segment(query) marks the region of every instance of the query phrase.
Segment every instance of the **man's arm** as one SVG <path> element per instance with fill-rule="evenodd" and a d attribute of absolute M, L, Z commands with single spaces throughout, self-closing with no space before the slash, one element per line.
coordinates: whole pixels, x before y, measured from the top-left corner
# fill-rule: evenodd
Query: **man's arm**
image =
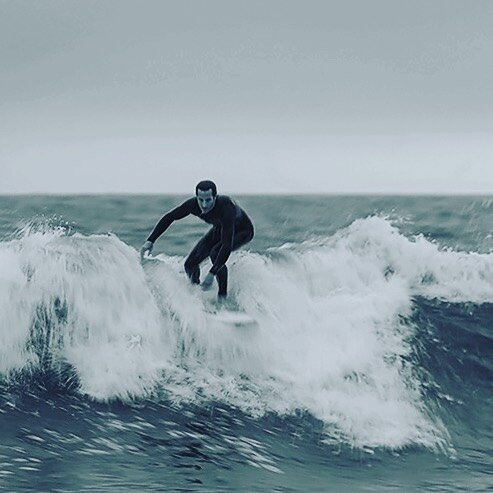
<path fill-rule="evenodd" d="M 175 208 L 164 215 L 156 225 L 152 232 L 146 240 L 154 243 L 168 228 L 175 220 L 181 219 L 189 215 L 192 211 L 195 203 L 195 199 L 191 198 Z"/>

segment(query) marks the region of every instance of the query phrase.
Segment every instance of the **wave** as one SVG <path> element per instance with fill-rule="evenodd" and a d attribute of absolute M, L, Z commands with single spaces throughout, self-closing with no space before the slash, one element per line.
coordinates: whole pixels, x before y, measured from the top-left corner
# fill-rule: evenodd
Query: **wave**
<path fill-rule="evenodd" d="M 113 235 L 68 234 L 62 229 L 25 229 L 19 237 L 0 243 L 0 372 L 7 381 L 48 370 L 57 371 L 66 384 L 75 382 L 79 392 L 97 400 L 160 398 L 177 404 L 221 402 L 256 417 L 271 412 L 283 415 L 308 412 L 324 423 L 327 441 L 342 441 L 357 447 L 384 447 L 394 449 L 414 445 L 436 448 L 448 447 L 448 432 L 439 415 L 427 399 L 427 390 L 435 375 L 419 371 L 420 359 L 415 347 L 420 318 L 413 315 L 419 298 L 450 303 L 491 303 L 493 299 L 493 255 L 447 250 L 421 236 L 408 238 L 385 218 L 373 217 L 358 220 L 333 236 L 299 244 L 289 244 L 261 253 L 235 252 L 230 261 L 230 293 L 239 307 L 258 319 L 257 330 L 233 330 L 207 318 L 206 309 L 211 297 L 188 283 L 183 271 L 183 258 L 161 256 L 154 262 L 140 263 L 137 252 Z"/>

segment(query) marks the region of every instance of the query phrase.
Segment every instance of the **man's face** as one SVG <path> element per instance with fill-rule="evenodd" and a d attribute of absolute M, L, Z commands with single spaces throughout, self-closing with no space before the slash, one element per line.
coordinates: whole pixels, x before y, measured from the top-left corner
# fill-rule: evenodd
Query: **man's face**
<path fill-rule="evenodd" d="M 199 207 L 203 213 L 209 212 L 214 206 L 216 198 L 214 197 L 211 189 L 204 191 L 199 189 L 196 196 Z"/>

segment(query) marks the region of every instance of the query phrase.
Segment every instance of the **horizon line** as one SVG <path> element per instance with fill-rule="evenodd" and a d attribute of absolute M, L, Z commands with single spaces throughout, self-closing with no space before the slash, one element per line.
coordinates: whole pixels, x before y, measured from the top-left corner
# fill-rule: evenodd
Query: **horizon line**
<path fill-rule="evenodd" d="M 218 195 L 264 196 L 331 196 L 335 197 L 340 196 L 387 196 L 418 197 L 464 197 L 469 196 L 473 197 L 484 196 L 493 196 L 493 191 L 489 192 L 484 191 L 478 192 L 471 191 L 451 192 L 391 192 L 387 191 L 369 192 L 237 192 L 233 191 Z M 43 192 L 0 192 L 0 197 L 29 196 L 130 196 L 175 196 L 194 195 L 194 192 L 70 192 L 66 193 L 62 192 Z"/>

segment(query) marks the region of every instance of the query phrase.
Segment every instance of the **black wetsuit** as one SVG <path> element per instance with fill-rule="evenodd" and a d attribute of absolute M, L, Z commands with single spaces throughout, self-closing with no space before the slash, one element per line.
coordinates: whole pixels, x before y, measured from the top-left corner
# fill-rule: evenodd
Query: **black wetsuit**
<path fill-rule="evenodd" d="M 192 282 L 198 284 L 200 280 L 200 263 L 208 257 L 212 260 L 213 266 L 209 271 L 217 277 L 220 296 L 227 296 L 227 268 L 225 264 L 232 251 L 251 241 L 254 235 L 253 224 L 248 216 L 230 197 L 218 195 L 213 208 L 205 214 L 201 211 L 196 198 L 189 199 L 163 216 L 147 239 L 154 243 L 159 236 L 170 226 L 173 221 L 181 219 L 192 214 L 213 226 L 197 244 L 187 258 L 185 262 L 185 271 Z"/>

